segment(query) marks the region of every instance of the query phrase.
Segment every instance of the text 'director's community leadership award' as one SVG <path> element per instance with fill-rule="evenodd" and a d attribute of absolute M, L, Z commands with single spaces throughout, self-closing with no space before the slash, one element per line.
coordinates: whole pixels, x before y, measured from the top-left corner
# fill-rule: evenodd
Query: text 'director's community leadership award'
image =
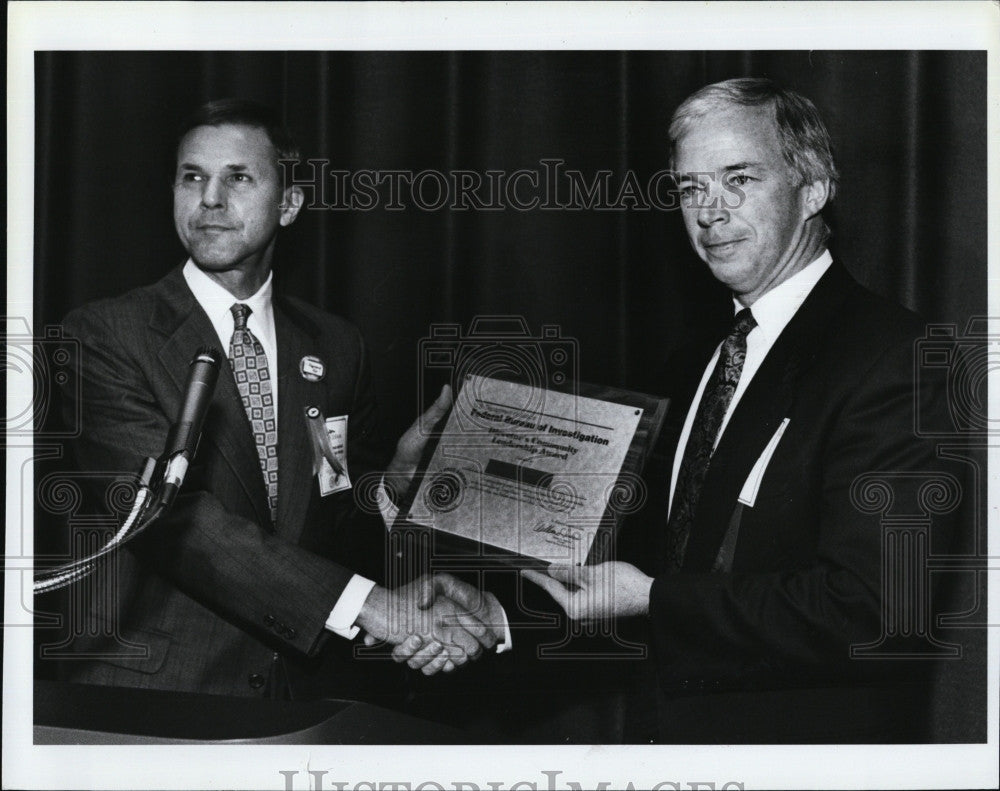
<path fill-rule="evenodd" d="M 646 449 L 658 431 L 666 401 L 608 388 L 589 388 L 603 397 L 564 393 L 501 379 L 472 375 L 465 380 L 416 488 L 412 488 L 401 510 L 401 521 L 540 562 L 583 563 L 589 556 L 599 531 L 613 529 L 617 521 L 614 505 L 637 499 L 641 467 Z"/>

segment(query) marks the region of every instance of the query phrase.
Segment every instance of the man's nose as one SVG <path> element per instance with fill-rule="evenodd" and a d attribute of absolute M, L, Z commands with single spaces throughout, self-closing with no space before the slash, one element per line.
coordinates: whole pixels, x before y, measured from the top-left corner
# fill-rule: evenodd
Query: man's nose
<path fill-rule="evenodd" d="M 220 178 L 213 177 L 208 179 L 205 183 L 202 193 L 201 203 L 206 208 L 221 208 L 225 206 L 227 198 L 227 192 L 225 184 Z"/>
<path fill-rule="evenodd" d="M 697 220 L 699 225 L 703 228 L 707 228 L 713 224 L 728 221 L 730 215 L 717 189 L 710 189 L 702 197 L 703 202 L 697 209 Z"/>
<path fill-rule="evenodd" d="M 714 224 L 718 223 L 727 222 L 729 218 L 729 211 L 721 206 L 718 200 L 713 199 L 713 202 L 708 206 L 703 207 L 699 209 L 697 217 L 699 226 L 703 228 L 707 228 Z"/>

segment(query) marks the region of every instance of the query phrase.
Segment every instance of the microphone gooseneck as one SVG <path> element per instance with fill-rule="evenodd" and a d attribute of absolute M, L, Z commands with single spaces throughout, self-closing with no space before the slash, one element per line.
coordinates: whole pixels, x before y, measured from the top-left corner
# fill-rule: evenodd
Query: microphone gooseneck
<path fill-rule="evenodd" d="M 198 350 L 190 364 L 181 406 L 176 420 L 169 431 L 163 452 L 158 460 L 151 458 L 146 460 L 139 482 L 139 488 L 131 511 L 121 527 L 108 543 L 98 551 L 71 563 L 36 573 L 34 580 L 34 593 L 40 593 L 64 587 L 86 577 L 93 572 L 100 560 L 118 549 L 163 515 L 172 503 L 184 479 L 189 462 L 195 455 L 205 418 L 217 383 L 221 362 L 224 358 L 216 348 L 204 347 Z M 162 469 L 162 475 L 157 483 L 154 479 Z"/>

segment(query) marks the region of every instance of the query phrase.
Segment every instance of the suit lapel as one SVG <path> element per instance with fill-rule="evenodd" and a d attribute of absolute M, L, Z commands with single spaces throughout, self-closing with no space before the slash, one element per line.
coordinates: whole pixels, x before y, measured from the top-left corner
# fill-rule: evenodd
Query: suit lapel
<path fill-rule="evenodd" d="M 287 300 L 276 298 L 274 305 L 275 326 L 278 351 L 278 435 L 279 441 L 278 528 L 284 538 L 295 541 L 300 535 L 313 492 L 316 486 L 310 440 L 306 430 L 305 408 L 316 405 L 322 412 L 326 405 L 324 381 L 312 382 L 302 376 L 299 367 L 301 359 L 308 354 L 323 359 L 315 342 L 316 328 L 301 316 Z M 325 359 L 326 375 L 330 373 L 331 360 Z"/>
<path fill-rule="evenodd" d="M 225 359 L 227 350 L 223 349 L 223 360 L 213 398 L 204 424 L 203 437 L 214 444 L 234 472 L 252 505 L 260 524 L 267 525 L 270 519 L 266 493 L 251 429 L 229 365 Z M 158 298 L 150 319 L 150 327 L 166 337 L 158 352 L 159 359 L 181 394 L 185 385 L 190 362 L 198 348 L 204 346 L 218 347 L 219 339 L 207 316 L 194 298 L 183 277 L 181 268 L 177 268 L 155 286 L 154 290 Z"/>
<path fill-rule="evenodd" d="M 706 570 L 711 567 L 721 545 L 741 488 L 764 448 L 789 412 L 797 390 L 797 383 L 804 371 L 819 362 L 814 356 L 821 338 L 835 326 L 836 313 L 843 300 L 849 276 L 835 263 L 819 282 L 776 340 L 733 413 L 714 453 L 704 483 L 684 564 L 686 570 Z"/>

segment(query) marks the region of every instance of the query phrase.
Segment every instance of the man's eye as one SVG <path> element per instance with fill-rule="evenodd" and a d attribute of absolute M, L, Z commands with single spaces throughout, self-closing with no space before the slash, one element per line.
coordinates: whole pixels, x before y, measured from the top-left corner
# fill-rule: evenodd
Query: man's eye
<path fill-rule="evenodd" d="M 679 188 L 680 198 L 684 206 L 691 208 L 695 208 L 699 206 L 706 200 L 707 191 L 706 186 L 692 183 L 683 185 Z"/>
<path fill-rule="evenodd" d="M 197 173 L 190 172 L 186 172 L 181 174 L 179 181 L 185 183 L 193 183 L 202 181 L 203 179 L 202 175 Z"/>
<path fill-rule="evenodd" d="M 234 173 L 229 176 L 229 182 L 236 184 L 247 184 L 253 181 L 252 177 L 248 174 L 244 173 Z"/>
<path fill-rule="evenodd" d="M 754 179 L 743 173 L 733 173 L 728 176 L 728 183 L 732 186 L 743 186 Z"/>

